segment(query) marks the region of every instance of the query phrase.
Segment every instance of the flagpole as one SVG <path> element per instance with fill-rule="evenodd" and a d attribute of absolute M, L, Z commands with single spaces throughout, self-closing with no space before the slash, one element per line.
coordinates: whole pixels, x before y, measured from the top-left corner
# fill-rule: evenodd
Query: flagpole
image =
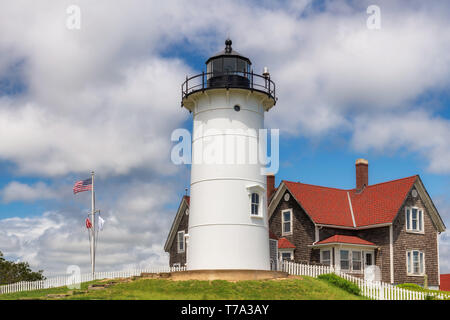
<path fill-rule="evenodd" d="M 92 207 L 91 216 L 92 220 L 91 237 L 91 262 L 92 274 L 94 278 L 95 270 L 95 201 L 94 180 L 94 171 L 92 171 L 91 174 L 92 189 L 91 198 L 91 209 Z"/>

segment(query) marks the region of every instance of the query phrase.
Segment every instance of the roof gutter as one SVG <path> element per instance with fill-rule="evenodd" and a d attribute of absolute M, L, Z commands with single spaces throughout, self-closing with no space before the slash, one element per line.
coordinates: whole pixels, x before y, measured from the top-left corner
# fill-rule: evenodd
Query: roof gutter
<path fill-rule="evenodd" d="M 346 245 L 362 247 L 374 248 L 378 248 L 380 246 L 375 245 L 359 244 L 350 243 L 334 242 L 329 242 L 331 243 L 315 244 L 308 245 L 308 247 L 321 247 L 333 245 Z"/>

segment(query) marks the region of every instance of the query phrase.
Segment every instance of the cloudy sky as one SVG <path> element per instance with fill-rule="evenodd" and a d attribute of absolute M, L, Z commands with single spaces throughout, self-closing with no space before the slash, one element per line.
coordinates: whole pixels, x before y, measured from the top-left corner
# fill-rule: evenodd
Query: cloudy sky
<path fill-rule="evenodd" d="M 72 194 L 73 182 L 89 177 L 90 170 L 96 171 L 97 206 L 106 222 L 98 247 L 97 270 L 118 270 L 129 267 L 166 265 L 168 261 L 163 246 L 181 197 L 189 183 L 189 167 L 175 165 L 170 161 L 171 133 L 176 128 L 191 128 L 191 115 L 180 107 L 180 87 L 186 75 L 202 72 L 206 58 L 223 48 L 224 39 L 230 35 L 235 49 L 251 58 L 256 73 L 268 66 L 277 85 L 278 103 L 266 116 L 266 127 L 280 128 L 280 170 L 276 178 L 342 188 L 354 188 L 354 160 L 362 156 L 370 162 L 370 184 L 420 174 L 446 225 L 450 226 L 450 10 L 449 1 L 253 1 L 189 1 L 165 1 L 97 0 L 76 1 L 16 0 L 2 2 L 0 9 L 0 249 L 9 259 L 27 261 L 35 268 L 51 273 L 64 273 L 67 265 L 78 264 L 85 273 L 89 271 L 89 243 L 84 221 L 90 206 L 89 193 Z M 448 232 L 440 235 L 441 272 L 450 272 L 450 236 Z M 369 29 L 367 7 L 375 3 L 381 10 L 381 29 Z M 67 10 L 73 4 L 81 9 L 80 30 L 66 27 L 72 12 Z"/>

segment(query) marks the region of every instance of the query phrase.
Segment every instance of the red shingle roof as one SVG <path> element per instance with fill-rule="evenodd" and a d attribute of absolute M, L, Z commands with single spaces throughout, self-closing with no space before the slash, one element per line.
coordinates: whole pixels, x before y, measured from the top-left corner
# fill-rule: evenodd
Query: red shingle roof
<path fill-rule="evenodd" d="M 278 240 L 278 238 L 270 229 L 269 231 L 269 238 L 271 239 Z"/>
<path fill-rule="evenodd" d="M 343 190 L 324 187 L 286 181 L 284 181 L 289 190 L 297 200 L 314 222 L 322 224 L 338 225 L 343 226 L 353 226 L 350 209 L 348 204 L 347 191 Z"/>
<path fill-rule="evenodd" d="M 324 187 L 288 181 L 283 181 L 289 190 L 313 221 L 318 224 L 352 227 L 358 227 L 392 222 L 410 190 L 415 182 L 418 176 L 414 176 L 405 178 L 368 186 L 361 192 L 357 193 L 356 189 L 347 190 Z M 353 221 L 351 208 L 353 209 L 354 225 Z M 351 206 L 350 208 L 349 196 L 351 201 Z"/>
<path fill-rule="evenodd" d="M 440 290 L 445 291 L 450 291 L 450 274 L 441 274 L 440 277 Z"/>
<path fill-rule="evenodd" d="M 323 240 L 316 243 L 316 245 L 321 244 L 338 243 L 355 244 L 360 245 L 364 245 L 377 246 L 373 243 L 365 240 L 355 236 L 337 235 L 335 235 Z"/>
<path fill-rule="evenodd" d="M 387 182 L 369 186 L 358 195 L 355 190 L 350 191 L 350 196 L 354 214 L 355 220 L 357 226 L 364 226 L 392 222 L 395 217 L 416 180 L 418 176 L 414 176 L 406 178 Z"/>
<path fill-rule="evenodd" d="M 278 249 L 286 249 L 291 248 L 295 248 L 297 247 L 290 242 L 290 241 L 285 238 L 280 238 L 278 241 Z"/>

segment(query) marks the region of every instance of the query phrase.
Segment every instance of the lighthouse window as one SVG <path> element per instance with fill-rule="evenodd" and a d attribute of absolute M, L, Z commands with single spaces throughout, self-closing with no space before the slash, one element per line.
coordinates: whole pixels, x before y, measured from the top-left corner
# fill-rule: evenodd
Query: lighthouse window
<path fill-rule="evenodd" d="M 235 105 L 234 108 L 235 111 L 238 112 L 240 111 L 240 106 L 239 105 Z"/>
<path fill-rule="evenodd" d="M 247 71 L 246 68 L 247 63 L 243 60 L 242 59 L 238 59 L 237 62 L 237 71 L 240 73 L 245 73 Z"/>
<path fill-rule="evenodd" d="M 227 73 L 231 73 L 236 71 L 236 58 L 232 58 L 226 57 L 224 59 L 223 71 Z"/>
<path fill-rule="evenodd" d="M 252 193 L 251 196 L 251 214 L 254 215 L 259 215 L 259 206 L 260 198 L 258 193 Z"/>
<path fill-rule="evenodd" d="M 212 68 L 213 76 L 217 76 L 222 74 L 223 70 L 223 64 L 222 62 L 223 60 L 219 58 L 212 61 Z"/>

